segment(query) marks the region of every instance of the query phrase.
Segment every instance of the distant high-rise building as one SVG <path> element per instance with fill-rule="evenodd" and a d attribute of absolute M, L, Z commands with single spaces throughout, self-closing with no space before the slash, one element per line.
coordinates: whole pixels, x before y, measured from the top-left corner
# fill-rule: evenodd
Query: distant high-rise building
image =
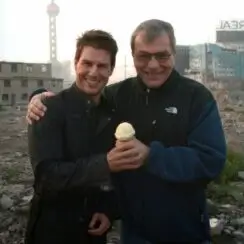
<path fill-rule="evenodd" d="M 47 13 L 49 17 L 49 39 L 50 57 L 50 61 L 53 63 L 57 62 L 57 42 L 56 23 L 56 18 L 58 15 L 60 11 L 59 7 L 55 2 L 54 4 L 54 0 L 52 0 L 50 4 L 47 7 Z"/>
<path fill-rule="evenodd" d="M 244 20 L 222 20 L 219 25 L 216 29 L 216 43 L 221 44 L 227 48 L 235 49 L 239 51 L 244 51 Z"/>
<path fill-rule="evenodd" d="M 69 84 L 74 79 L 71 74 L 71 62 L 69 61 L 62 62 L 58 59 L 57 40 L 58 40 L 57 35 L 56 27 L 57 23 L 56 24 L 56 19 L 59 14 L 60 10 L 59 6 L 53 1 L 55 0 L 51 0 L 51 2 L 47 7 L 47 12 L 49 20 L 49 62 L 51 62 L 52 66 L 52 73 L 54 77 L 64 79 L 64 84 L 68 83 Z"/>
<path fill-rule="evenodd" d="M 176 48 L 175 66 L 176 70 L 182 75 L 184 75 L 187 69 L 188 71 L 189 67 L 189 46 L 181 45 L 177 45 Z"/>
<path fill-rule="evenodd" d="M 1 36 L 0 45 L 0 61 L 4 59 L 5 59 L 6 45 L 5 46 L 6 40 L 6 23 L 5 16 L 7 11 L 5 9 L 5 1 L 0 1 L 0 38 Z"/>
<path fill-rule="evenodd" d="M 212 44 L 208 43 L 204 44 L 195 45 L 190 47 L 190 71 L 194 73 L 200 73 L 206 78 L 211 80 L 232 81 L 244 81 L 244 53 L 234 49 L 230 49 L 225 47 L 223 47 L 217 44 Z"/>

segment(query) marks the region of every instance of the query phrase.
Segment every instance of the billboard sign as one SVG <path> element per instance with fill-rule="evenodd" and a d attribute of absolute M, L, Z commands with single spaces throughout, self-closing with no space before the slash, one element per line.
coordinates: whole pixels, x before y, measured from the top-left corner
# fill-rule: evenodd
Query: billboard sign
<path fill-rule="evenodd" d="M 244 31 L 244 20 L 222 20 L 219 25 L 217 29 L 219 30 L 228 31 Z"/>

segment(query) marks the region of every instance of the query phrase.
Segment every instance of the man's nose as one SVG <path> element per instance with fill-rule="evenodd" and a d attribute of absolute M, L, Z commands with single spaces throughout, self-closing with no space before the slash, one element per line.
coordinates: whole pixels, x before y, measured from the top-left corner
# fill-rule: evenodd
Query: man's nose
<path fill-rule="evenodd" d="M 95 76 L 93 75 L 97 75 L 98 71 L 98 69 L 97 65 L 93 65 L 90 70 L 89 73 L 89 74 Z"/>
<path fill-rule="evenodd" d="M 159 67 L 159 63 L 158 62 L 155 58 L 156 57 L 152 57 L 149 61 L 148 64 L 148 68 L 158 68 Z"/>

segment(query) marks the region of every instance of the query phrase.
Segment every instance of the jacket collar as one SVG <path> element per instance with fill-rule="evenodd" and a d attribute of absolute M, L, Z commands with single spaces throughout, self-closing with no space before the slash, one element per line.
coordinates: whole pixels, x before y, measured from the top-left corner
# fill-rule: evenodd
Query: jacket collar
<path fill-rule="evenodd" d="M 81 105 L 86 107 L 86 109 L 90 109 L 98 107 L 102 107 L 102 106 L 106 107 L 109 105 L 107 100 L 102 93 L 101 98 L 99 104 L 95 104 L 91 98 L 85 93 L 77 87 L 76 83 L 74 82 L 69 89 L 69 92 L 72 97 L 72 99 L 77 105 Z"/>

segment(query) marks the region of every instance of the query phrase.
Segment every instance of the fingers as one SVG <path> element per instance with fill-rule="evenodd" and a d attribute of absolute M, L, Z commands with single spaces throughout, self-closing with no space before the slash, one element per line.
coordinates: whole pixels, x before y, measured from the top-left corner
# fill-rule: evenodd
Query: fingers
<path fill-rule="evenodd" d="M 42 111 L 38 110 L 38 108 L 33 105 L 30 105 L 30 107 L 27 112 L 26 119 L 28 124 L 32 124 L 33 121 L 37 121 L 41 118 L 40 117 L 44 115 L 44 113 Z"/>
<path fill-rule="evenodd" d="M 129 149 L 125 151 L 123 151 L 117 150 L 114 154 L 114 159 L 117 160 L 131 158 L 136 158 L 139 154 L 138 150 L 134 148 L 133 149 Z"/>
<path fill-rule="evenodd" d="M 107 158 L 109 167 L 112 172 L 118 172 L 122 170 L 129 170 L 138 169 L 140 166 L 141 168 L 141 155 L 136 148 L 130 149 L 126 151 L 122 151 L 116 148 L 114 148 L 108 153 Z"/>
<path fill-rule="evenodd" d="M 117 172 L 125 170 L 132 170 L 137 169 L 141 167 L 141 163 L 139 155 L 138 157 L 134 158 L 122 159 L 119 161 L 113 161 L 111 164 L 109 161 L 109 167 L 112 172 Z"/>
<path fill-rule="evenodd" d="M 102 221 L 99 226 L 98 228 L 94 229 L 90 229 L 89 228 L 88 233 L 95 236 L 99 236 L 103 234 L 109 229 L 110 225 L 110 223 L 106 221 Z"/>
<path fill-rule="evenodd" d="M 92 219 L 89 225 L 89 228 L 92 228 L 88 230 L 88 233 L 92 235 L 99 236 L 103 234 L 109 229 L 110 225 L 110 221 L 104 216 L 98 213 L 97 213 L 92 216 Z M 97 228 L 93 229 L 94 227 L 99 221 L 99 226 Z"/>
<path fill-rule="evenodd" d="M 93 215 L 91 220 L 89 224 L 89 228 L 93 228 L 98 220 L 99 218 L 98 219 L 99 215 L 97 213 Z"/>
<path fill-rule="evenodd" d="M 32 112 L 29 112 L 29 113 L 26 117 L 29 124 L 29 121 L 32 123 L 33 120 L 37 121 L 41 118 Z"/>
<path fill-rule="evenodd" d="M 137 164 L 140 159 L 140 155 L 138 153 L 137 155 L 129 157 L 121 157 L 114 159 L 114 162 L 118 165 L 134 164 Z"/>
<path fill-rule="evenodd" d="M 135 139 L 132 140 L 124 142 L 118 141 L 117 139 L 116 144 L 116 148 L 121 151 L 125 151 L 131 149 L 135 147 L 135 141 L 134 141 Z"/>
<path fill-rule="evenodd" d="M 26 116 L 26 120 L 28 124 L 32 125 L 32 121 L 30 120 L 28 116 Z"/>
<path fill-rule="evenodd" d="M 134 148 L 126 151 L 121 151 L 116 148 L 114 148 L 108 155 L 108 161 L 111 162 L 111 161 L 115 163 L 116 164 L 123 164 L 135 162 L 140 158 L 140 155 L 137 149 Z"/>
<path fill-rule="evenodd" d="M 46 97 L 44 94 L 40 94 L 40 96 L 35 98 L 34 96 L 33 100 L 30 103 L 29 109 L 30 107 L 31 111 L 32 109 L 36 109 L 35 110 L 38 114 L 41 113 L 45 112 L 47 108 L 46 107 L 43 103 L 43 99 L 44 101 Z M 34 112 L 33 110 L 32 112 Z"/>
<path fill-rule="evenodd" d="M 55 95 L 53 92 L 47 91 L 48 92 L 44 92 L 41 94 L 45 97 L 51 97 Z"/>
<path fill-rule="evenodd" d="M 43 110 L 46 109 L 42 107 L 35 104 L 30 104 L 29 111 L 29 113 L 34 113 L 35 115 L 40 117 L 43 116 L 45 111 Z"/>
<path fill-rule="evenodd" d="M 44 105 L 42 101 L 48 96 L 50 97 L 52 93 L 50 92 L 43 92 L 45 93 L 38 94 L 33 97 L 30 102 L 28 106 L 27 115 L 26 114 L 26 119 L 29 124 L 32 124 L 33 121 L 36 121 L 40 119 L 40 117 L 44 116 L 45 112 L 47 109 L 45 105 Z"/>
<path fill-rule="evenodd" d="M 99 227 L 95 229 L 88 230 L 88 233 L 92 235 L 99 236 L 103 234 L 108 230 L 109 226 L 105 223 L 101 223 Z"/>

